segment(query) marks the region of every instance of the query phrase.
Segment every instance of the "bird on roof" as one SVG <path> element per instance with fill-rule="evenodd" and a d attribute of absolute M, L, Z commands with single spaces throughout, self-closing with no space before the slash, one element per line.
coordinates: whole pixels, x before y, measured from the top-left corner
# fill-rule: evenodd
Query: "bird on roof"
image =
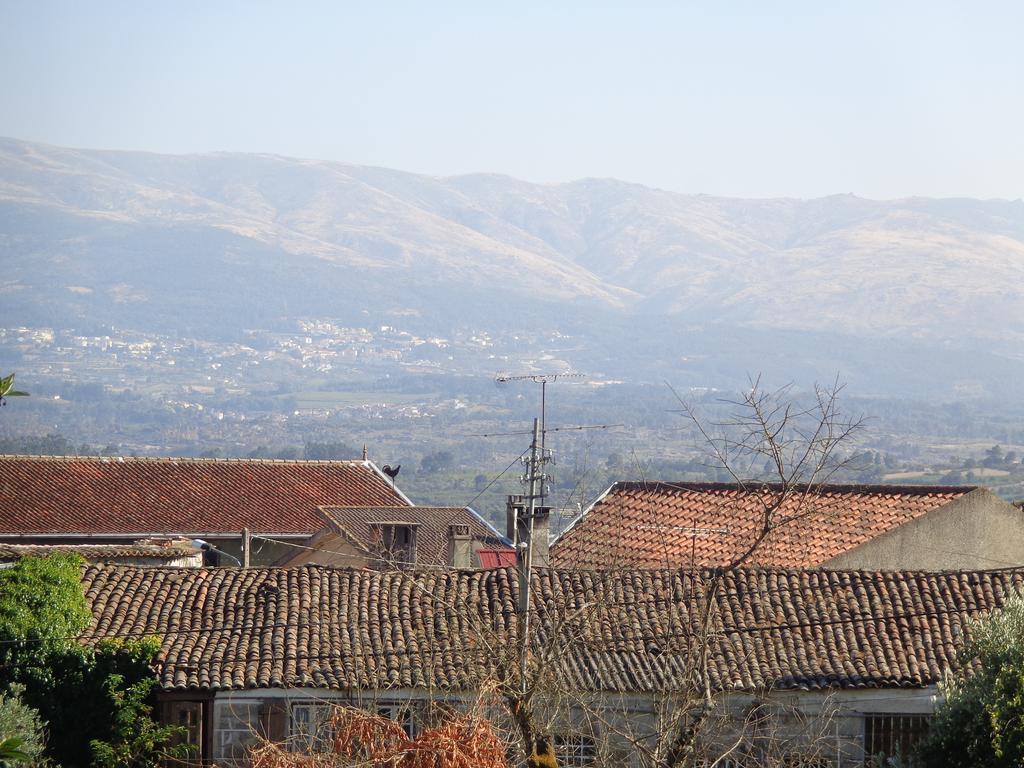
<path fill-rule="evenodd" d="M 386 464 L 382 466 L 382 472 L 394 481 L 400 470 L 401 466 L 400 464 L 395 466 L 392 468 L 390 464 Z"/>

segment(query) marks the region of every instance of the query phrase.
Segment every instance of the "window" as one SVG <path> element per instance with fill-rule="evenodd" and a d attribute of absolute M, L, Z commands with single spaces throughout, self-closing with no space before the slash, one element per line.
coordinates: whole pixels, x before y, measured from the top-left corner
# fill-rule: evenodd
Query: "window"
<path fill-rule="evenodd" d="M 173 762 L 174 765 L 193 763 L 197 764 L 202 761 L 204 706 L 204 701 L 189 701 L 173 700 L 165 703 L 165 719 L 168 724 L 179 726 L 184 729 L 184 733 L 175 736 L 172 741 L 173 745 L 186 744 L 194 747 L 186 760 Z"/>
<path fill-rule="evenodd" d="M 331 709 L 329 705 L 316 703 L 292 703 L 291 708 L 291 718 L 289 740 L 289 746 L 292 751 L 304 752 L 319 751 L 327 751 L 331 746 L 333 738 L 330 723 Z"/>
<path fill-rule="evenodd" d="M 213 732 L 217 737 L 215 758 L 232 759 L 244 757 L 248 746 L 255 742 L 259 719 L 260 703 L 229 701 L 217 703 L 215 710 L 216 723 Z"/>
<path fill-rule="evenodd" d="M 591 765 L 595 762 L 597 754 L 596 745 L 593 738 L 581 735 L 561 735 L 555 737 L 555 749 L 558 765 L 562 768 L 583 768 Z"/>
<path fill-rule="evenodd" d="M 926 715 L 913 715 L 886 714 L 865 716 L 865 734 L 864 738 L 865 766 L 884 766 L 888 764 L 886 758 L 905 757 L 911 754 L 913 749 L 927 731 L 930 717 Z"/>
<path fill-rule="evenodd" d="M 333 745 L 334 732 L 331 723 L 334 705 L 324 702 L 297 702 L 291 704 L 290 712 L 289 749 L 294 752 L 309 752 L 330 751 Z M 418 734 L 419 727 L 414 702 L 401 700 L 385 700 L 381 701 L 366 701 L 355 704 L 367 711 L 392 720 L 400 725 L 408 737 L 413 738 Z"/>
<path fill-rule="evenodd" d="M 415 738 L 418 734 L 419 726 L 414 715 L 414 706 L 412 701 L 377 701 L 374 706 L 378 715 L 392 720 L 400 725 L 408 738 Z"/>

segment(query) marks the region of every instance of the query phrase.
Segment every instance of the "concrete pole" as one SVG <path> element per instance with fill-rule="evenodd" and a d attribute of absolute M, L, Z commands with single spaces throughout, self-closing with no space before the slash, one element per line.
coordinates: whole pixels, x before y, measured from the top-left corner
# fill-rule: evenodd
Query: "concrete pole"
<path fill-rule="evenodd" d="M 242 553 L 242 562 L 241 564 L 243 568 L 250 568 L 251 536 L 251 531 L 247 528 L 243 528 L 242 533 L 242 540 L 241 545 Z"/>
<path fill-rule="evenodd" d="M 533 546 L 532 541 L 535 514 L 537 506 L 538 490 L 538 482 L 542 483 L 543 479 L 541 471 L 542 459 L 538 454 L 539 449 L 540 431 L 539 420 L 534 418 L 533 432 L 528 473 L 529 490 L 527 528 L 526 540 L 520 544 L 517 555 L 520 575 L 520 601 L 519 610 L 522 617 L 522 630 L 520 657 L 521 691 L 526 694 L 527 683 L 526 678 L 530 624 L 530 606 Z M 524 551 L 522 543 L 526 545 Z"/>

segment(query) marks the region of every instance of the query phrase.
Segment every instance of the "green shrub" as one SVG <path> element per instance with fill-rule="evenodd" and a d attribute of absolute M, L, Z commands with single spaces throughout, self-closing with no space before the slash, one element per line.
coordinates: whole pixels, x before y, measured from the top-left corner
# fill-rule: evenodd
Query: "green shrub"
<path fill-rule="evenodd" d="M 36 710 L 48 726 L 44 755 L 65 768 L 158 765 L 173 737 L 183 729 L 158 725 L 152 717 L 156 685 L 151 665 L 161 645 L 158 637 L 107 640 L 88 647 L 77 641 L 91 617 L 81 586 L 81 558 L 55 555 L 45 558 L 22 558 L 15 566 L 0 571 L 0 670 L 0 692 L 21 685 L 23 703 Z"/>
<path fill-rule="evenodd" d="M 0 749 L 0 764 L 6 761 L 40 768 L 47 764 L 44 757 L 45 737 L 44 726 L 38 712 L 24 703 L 20 697 L 24 687 L 14 684 L 8 692 L 0 694 L 0 744 L 7 744 L 9 750 L 15 750 L 6 756 Z M 13 757 L 14 752 L 19 753 L 22 757 Z"/>
<path fill-rule="evenodd" d="M 973 624 L 972 639 L 959 655 L 960 672 L 949 677 L 940 688 L 945 701 L 939 706 L 929 734 L 919 747 L 918 758 L 923 767 L 948 768 L 1017 768 L 1024 765 L 1024 600 L 1016 596 L 1000 610 Z"/>

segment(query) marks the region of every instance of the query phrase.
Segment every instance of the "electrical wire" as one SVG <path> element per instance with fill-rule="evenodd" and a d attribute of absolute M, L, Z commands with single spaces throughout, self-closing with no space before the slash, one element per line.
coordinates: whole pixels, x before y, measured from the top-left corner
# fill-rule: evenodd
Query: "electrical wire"
<path fill-rule="evenodd" d="M 717 628 L 715 635 L 755 634 L 850 624 L 888 622 L 916 618 L 935 618 L 947 615 L 958 615 L 967 618 L 990 611 L 997 606 L 979 607 L 957 607 L 945 609 L 844 617 L 832 619 Z M 352 628 L 353 622 L 329 621 L 305 621 L 292 620 L 283 622 L 240 624 L 236 625 L 224 624 L 217 627 L 177 628 L 159 632 L 155 630 L 137 630 L 113 634 L 97 631 L 70 636 L 40 638 L 2 639 L 0 645 L 29 644 L 36 642 L 87 640 L 99 640 L 114 637 L 143 637 L 161 635 L 180 635 L 203 634 L 220 632 L 263 631 L 280 628 L 321 627 Z M 614 601 L 601 600 L 598 607 L 603 608 L 611 607 L 634 608 L 645 601 L 636 600 Z M 673 633 L 657 632 L 648 639 L 665 638 L 692 638 L 695 632 Z M 550 606 L 532 606 L 530 611 L 540 616 L 551 615 Z M 987 572 L 1021 571 L 1017 569 L 994 569 Z M 793 591 L 777 590 L 777 594 L 785 594 Z M 494 602 L 482 599 L 481 605 Z M 510 601 L 512 594 L 510 590 L 508 596 Z M 444 600 L 438 601 L 447 604 Z"/>
<path fill-rule="evenodd" d="M 468 502 L 463 506 L 470 507 L 476 501 L 492 486 L 525 456 L 531 451 L 528 447 L 511 462 Z"/>

